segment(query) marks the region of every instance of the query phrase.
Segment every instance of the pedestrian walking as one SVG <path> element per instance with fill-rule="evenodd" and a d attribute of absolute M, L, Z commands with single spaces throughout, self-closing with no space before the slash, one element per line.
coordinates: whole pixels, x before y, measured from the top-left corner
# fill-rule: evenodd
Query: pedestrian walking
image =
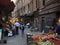
<path fill-rule="evenodd" d="M 16 33 L 18 36 L 19 32 L 20 31 L 18 31 L 21 24 L 20 23 L 16 21 L 14 24 L 14 25 L 16 29 Z"/>
<path fill-rule="evenodd" d="M 22 23 L 21 28 L 20 26 L 22 36 L 24 36 L 24 29 L 25 29 L 23 24 Z"/>

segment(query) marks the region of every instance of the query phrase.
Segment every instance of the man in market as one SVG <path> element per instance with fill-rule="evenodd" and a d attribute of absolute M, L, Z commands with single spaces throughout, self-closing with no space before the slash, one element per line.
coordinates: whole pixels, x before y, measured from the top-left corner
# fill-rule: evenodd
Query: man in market
<path fill-rule="evenodd" d="M 18 32 L 20 31 L 18 31 L 21 24 L 20 23 L 16 21 L 14 24 L 14 25 L 16 28 L 16 32 L 17 36 L 19 33 Z"/>

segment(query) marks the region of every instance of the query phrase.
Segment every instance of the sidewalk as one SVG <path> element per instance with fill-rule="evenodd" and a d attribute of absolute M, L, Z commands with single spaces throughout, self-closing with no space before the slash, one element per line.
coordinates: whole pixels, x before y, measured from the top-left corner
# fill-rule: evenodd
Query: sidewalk
<path fill-rule="evenodd" d="M 7 40 L 7 44 L 0 44 L 1 45 L 27 45 L 26 42 L 26 36 L 22 37 L 21 36 L 21 30 L 19 30 L 19 35 L 14 36 L 12 37 L 8 37 Z"/>
<path fill-rule="evenodd" d="M 1 45 L 27 45 L 26 40 L 26 34 L 29 33 L 34 34 L 32 35 L 42 34 L 39 32 L 33 32 L 29 31 L 32 29 L 30 27 L 29 29 L 25 29 L 25 36 L 23 38 L 21 35 L 21 30 L 19 30 L 19 35 L 18 35 L 14 37 L 9 37 L 7 40 L 7 44 L 0 44 Z"/>
<path fill-rule="evenodd" d="M 25 34 L 30 33 L 34 35 L 42 34 L 40 32 L 36 32 L 32 31 L 31 33 L 30 29 L 31 31 L 31 28 L 27 29 L 29 30 L 25 29 Z"/>

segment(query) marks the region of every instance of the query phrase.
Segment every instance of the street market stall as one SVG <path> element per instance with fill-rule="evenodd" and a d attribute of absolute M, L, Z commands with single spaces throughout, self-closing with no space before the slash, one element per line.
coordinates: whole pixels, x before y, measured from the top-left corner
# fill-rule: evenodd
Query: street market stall
<path fill-rule="evenodd" d="M 31 42 L 27 45 L 60 45 L 60 36 L 56 36 L 55 34 L 50 34 L 49 33 L 45 34 L 35 35 L 31 36 L 32 40 L 29 41 Z"/>
<path fill-rule="evenodd" d="M 12 2 L 11 0 L 0 0 L 0 24 L 1 24 L 2 28 L 0 27 L 1 29 L 0 29 L 0 43 L 7 43 L 7 38 L 6 39 L 4 35 L 5 35 L 5 27 L 6 27 L 6 22 L 8 21 L 8 16 L 9 16 L 9 14 L 11 14 L 11 12 L 14 10 L 15 5 L 14 2 Z M 4 34 L 4 35 L 3 35 Z"/>
<path fill-rule="evenodd" d="M 7 41 L 3 34 L 3 29 L 0 29 L 0 43 L 2 43 L 6 44 L 7 42 Z"/>

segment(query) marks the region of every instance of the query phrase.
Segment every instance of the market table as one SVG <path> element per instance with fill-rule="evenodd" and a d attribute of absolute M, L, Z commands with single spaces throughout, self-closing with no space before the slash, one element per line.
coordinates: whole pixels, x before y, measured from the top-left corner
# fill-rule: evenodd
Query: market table
<path fill-rule="evenodd" d="M 57 36 L 55 34 L 40 34 L 40 35 L 34 35 L 30 37 L 34 40 L 31 42 L 32 44 L 29 45 L 60 45 L 60 40 L 59 40 L 60 39 L 60 36 Z M 59 38 L 59 39 L 58 39 Z M 57 39 L 58 39 L 58 40 Z"/>

